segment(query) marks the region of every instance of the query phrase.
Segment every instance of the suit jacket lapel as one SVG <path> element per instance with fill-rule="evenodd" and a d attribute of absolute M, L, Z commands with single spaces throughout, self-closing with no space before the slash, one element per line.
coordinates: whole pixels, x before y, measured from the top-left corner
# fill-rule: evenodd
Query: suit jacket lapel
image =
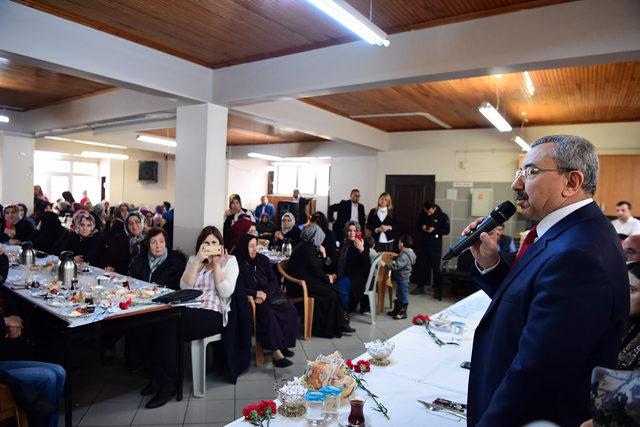
<path fill-rule="evenodd" d="M 589 219 L 598 214 L 602 215 L 600 208 L 593 202 L 575 211 L 564 218 L 556 224 L 534 243 L 518 262 L 516 266 L 509 272 L 496 292 L 490 304 L 481 321 L 485 319 L 493 309 L 500 297 L 518 275 L 524 270 L 526 266 L 546 248 L 549 242 L 560 236 L 565 230 L 578 223 Z"/>

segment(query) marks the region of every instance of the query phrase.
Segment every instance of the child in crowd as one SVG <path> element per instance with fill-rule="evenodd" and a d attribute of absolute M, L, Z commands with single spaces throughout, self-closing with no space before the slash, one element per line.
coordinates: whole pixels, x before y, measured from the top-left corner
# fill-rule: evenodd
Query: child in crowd
<path fill-rule="evenodd" d="M 408 291 L 410 278 L 412 271 L 412 267 L 416 261 L 416 255 L 411 248 L 413 241 L 412 237 L 408 235 L 404 235 L 400 238 L 398 246 L 400 251 L 398 256 L 394 258 L 394 262 L 385 265 L 392 270 L 392 278 L 395 282 L 396 290 L 396 298 L 393 310 L 387 313 L 395 319 L 407 319 L 408 297 Z"/>

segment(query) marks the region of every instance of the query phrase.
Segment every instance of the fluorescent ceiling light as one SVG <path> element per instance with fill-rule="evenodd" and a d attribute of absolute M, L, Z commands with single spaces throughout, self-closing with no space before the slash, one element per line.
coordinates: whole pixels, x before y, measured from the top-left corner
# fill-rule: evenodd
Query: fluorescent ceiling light
<path fill-rule="evenodd" d="M 177 143 L 175 140 L 171 139 L 164 138 L 146 135 L 138 135 L 136 140 L 143 142 L 155 144 L 171 147 L 177 147 Z"/>
<path fill-rule="evenodd" d="M 357 35 L 369 43 L 382 46 L 387 46 L 391 43 L 387 39 L 388 35 L 344 0 L 306 0 L 315 6 Z"/>
<path fill-rule="evenodd" d="M 129 155 L 122 154 L 102 152 L 87 151 L 83 151 L 81 154 L 82 157 L 89 158 L 97 158 L 108 159 L 121 160 L 125 160 L 129 159 Z"/>
<path fill-rule="evenodd" d="M 519 136 L 517 136 L 514 138 L 514 142 L 521 147 L 523 151 L 529 151 L 531 148 L 527 142 Z"/>
<path fill-rule="evenodd" d="M 82 140 L 71 139 L 67 138 L 51 136 L 45 136 L 44 139 L 56 140 L 63 141 L 73 142 L 88 145 L 104 147 L 109 148 L 123 149 L 127 150 L 127 147 L 119 145 L 102 143 L 90 141 Z"/>
<path fill-rule="evenodd" d="M 307 166 L 310 164 L 307 162 L 275 162 L 271 165 L 276 166 Z"/>
<path fill-rule="evenodd" d="M 513 130 L 511 126 L 504 118 L 491 104 L 487 102 L 482 102 L 478 110 L 501 132 L 505 132 Z"/>
<path fill-rule="evenodd" d="M 535 87 L 528 71 L 524 71 L 523 76 L 524 74 L 524 78 L 526 89 L 530 96 L 533 96 L 535 92 Z"/>
<path fill-rule="evenodd" d="M 419 116 L 425 118 L 438 125 L 446 129 L 451 129 L 452 127 L 448 124 L 442 121 L 429 113 L 423 112 L 409 112 L 407 113 L 390 113 L 370 114 L 356 115 L 350 116 L 350 118 L 357 119 L 376 118 L 399 117 Z"/>
<path fill-rule="evenodd" d="M 62 159 L 62 153 L 49 151 L 35 150 L 34 153 L 34 157 L 41 158 L 39 159 L 54 160 L 58 160 Z"/>
<path fill-rule="evenodd" d="M 262 159 L 272 161 L 282 161 L 283 159 L 282 157 L 265 154 L 251 152 L 247 154 L 248 157 Z"/>
<path fill-rule="evenodd" d="M 10 120 L 8 116 L 4 115 L 0 115 L 0 123 L 8 123 Z"/>

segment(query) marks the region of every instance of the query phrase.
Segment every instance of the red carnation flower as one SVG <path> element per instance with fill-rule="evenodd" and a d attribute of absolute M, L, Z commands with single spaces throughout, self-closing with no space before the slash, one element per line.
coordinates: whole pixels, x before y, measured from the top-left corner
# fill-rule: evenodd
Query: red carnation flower
<path fill-rule="evenodd" d="M 242 413 L 245 419 L 248 420 L 254 420 L 261 416 L 259 413 L 259 405 L 255 403 L 251 403 L 244 407 Z"/>
<path fill-rule="evenodd" d="M 361 360 L 356 363 L 354 370 L 359 373 L 363 373 L 370 372 L 370 362 L 365 360 Z"/>
<path fill-rule="evenodd" d="M 272 416 L 276 414 L 277 413 L 276 404 L 271 400 L 261 400 L 259 403 L 259 407 L 260 411 L 263 415 Z"/>
<path fill-rule="evenodd" d="M 424 314 L 418 314 L 413 317 L 412 322 L 415 325 L 422 325 L 430 321 L 430 319 L 428 315 Z"/>
<path fill-rule="evenodd" d="M 351 359 L 347 359 L 346 361 L 345 359 L 345 364 L 347 365 L 349 369 L 353 370 L 354 368 L 354 366 Z"/>

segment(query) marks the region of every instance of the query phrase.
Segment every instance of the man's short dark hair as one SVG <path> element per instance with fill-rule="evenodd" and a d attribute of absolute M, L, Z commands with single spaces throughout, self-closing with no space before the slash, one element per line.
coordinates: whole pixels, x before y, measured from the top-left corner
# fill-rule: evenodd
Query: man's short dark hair
<path fill-rule="evenodd" d="M 425 201 L 423 205 L 424 209 L 428 209 L 427 210 L 434 208 L 436 206 L 434 202 L 432 201 Z"/>
<path fill-rule="evenodd" d="M 632 208 L 632 206 L 630 202 L 626 201 L 620 201 L 615 205 L 618 207 L 619 207 L 626 204 L 628 209 L 631 210 Z"/>
<path fill-rule="evenodd" d="M 409 235 L 404 235 L 400 237 L 400 241 L 406 249 L 407 248 L 411 248 L 411 247 L 413 244 L 413 238 Z"/>
<path fill-rule="evenodd" d="M 171 209 L 171 203 L 167 202 L 169 201 L 165 201 L 164 200 L 163 205 L 167 211 Z"/>
<path fill-rule="evenodd" d="M 354 192 L 356 192 L 360 193 L 359 189 L 352 189 L 350 193 L 351 196 Z"/>

